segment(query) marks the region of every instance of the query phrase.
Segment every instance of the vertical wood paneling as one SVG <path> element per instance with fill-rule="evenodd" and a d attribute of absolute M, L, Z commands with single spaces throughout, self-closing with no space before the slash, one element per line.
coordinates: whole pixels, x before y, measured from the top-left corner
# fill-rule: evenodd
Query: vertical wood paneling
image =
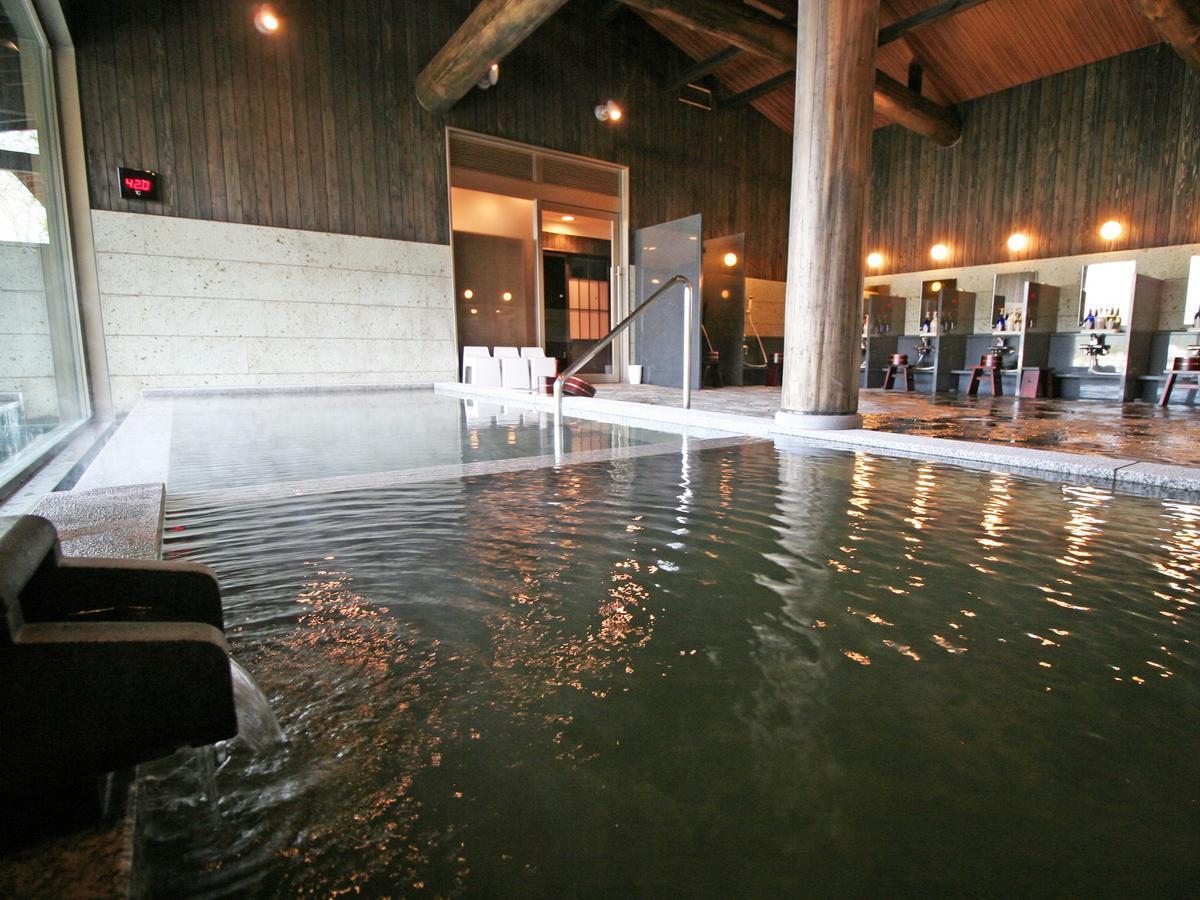
<path fill-rule="evenodd" d="M 68 0 L 68 19 L 77 48 L 92 205 L 98 208 L 425 241 L 449 241 L 443 133 L 447 124 L 630 165 L 633 227 L 702 211 L 709 235 L 746 231 L 751 275 L 784 278 L 790 169 L 789 138 L 752 110 L 710 114 L 678 104 L 658 76 L 686 63 L 683 54 L 635 16 L 624 12 L 608 26 L 597 21 L 590 3 L 569 4 L 503 62 L 500 84 L 488 93 L 473 91 L 444 118 L 421 110 L 412 91 L 416 75 L 473 8 L 472 0 L 291 0 L 277 4 L 284 16 L 284 33 L 266 38 L 253 30 L 248 6 L 238 0 L 203 0 L 167 5 L 144 0 L 114 0 L 105 4 Z M 160 170 L 166 187 L 160 204 L 120 201 L 114 167 L 125 163 Z M 603 126 L 591 115 L 594 104 L 611 96 L 623 101 L 630 115 L 620 127 Z"/>
<path fill-rule="evenodd" d="M 1111 249 L 1096 233 L 1100 223 L 1110 217 L 1122 221 L 1128 230 L 1112 249 L 1173 245 L 1200 241 L 1200 202 L 1198 195 L 1200 79 L 1165 45 L 1128 53 L 964 104 L 964 138 L 957 147 L 942 151 L 895 126 L 875 133 L 868 246 L 885 254 L 888 272 L 912 271 L 932 268 L 927 249 L 938 240 L 953 241 L 953 265 L 977 265 L 1017 258 L 1005 246 L 1007 235 L 1020 227 L 1033 237 L 1028 257 L 1058 257 Z"/>

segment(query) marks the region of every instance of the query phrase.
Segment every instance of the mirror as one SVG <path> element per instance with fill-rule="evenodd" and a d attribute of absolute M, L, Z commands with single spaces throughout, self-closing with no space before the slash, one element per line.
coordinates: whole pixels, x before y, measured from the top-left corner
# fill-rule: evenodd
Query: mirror
<path fill-rule="evenodd" d="M 1127 329 L 1129 321 L 1136 282 L 1136 263 L 1133 259 L 1087 265 L 1083 269 L 1079 309 L 1079 320 L 1081 330 L 1116 333 Z"/>
<path fill-rule="evenodd" d="M 1200 332 L 1200 256 L 1192 256 L 1190 262 L 1187 292 L 1185 305 L 1184 322 L 1185 327 L 1192 331 Z"/>

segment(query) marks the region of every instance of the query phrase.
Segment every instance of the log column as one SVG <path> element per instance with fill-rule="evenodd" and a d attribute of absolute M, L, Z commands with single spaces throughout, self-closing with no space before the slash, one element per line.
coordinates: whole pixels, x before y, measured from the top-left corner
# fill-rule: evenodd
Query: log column
<path fill-rule="evenodd" d="M 858 403 L 863 276 L 863 230 L 873 125 L 874 60 L 880 0 L 799 0 L 794 137 L 785 322 L 785 348 L 782 408 L 776 416 L 777 430 L 859 427 Z"/>

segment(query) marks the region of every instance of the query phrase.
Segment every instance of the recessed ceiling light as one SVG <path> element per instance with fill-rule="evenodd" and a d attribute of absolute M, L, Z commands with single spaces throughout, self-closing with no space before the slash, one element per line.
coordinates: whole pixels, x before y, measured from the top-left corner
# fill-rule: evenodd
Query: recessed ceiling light
<path fill-rule="evenodd" d="M 723 258 L 724 265 L 728 267 L 734 267 L 738 262 L 738 258 L 737 254 L 731 251 L 726 253 Z"/>
<path fill-rule="evenodd" d="M 1123 232 L 1123 227 L 1120 222 L 1114 220 L 1110 220 L 1103 223 L 1098 232 L 1102 238 L 1109 241 L 1117 239 Z"/>
<path fill-rule="evenodd" d="M 1028 238 L 1024 233 L 1018 232 L 1014 232 L 1007 240 L 1007 246 L 1011 251 L 1018 252 L 1027 248 L 1028 244 Z"/>
<path fill-rule="evenodd" d="M 513 295 L 510 291 L 506 291 L 502 293 L 502 298 L 505 302 L 509 302 L 513 299 Z"/>
<path fill-rule="evenodd" d="M 936 261 L 942 261 L 948 258 L 950 252 L 948 247 L 945 244 L 939 243 L 932 246 L 930 252 L 930 257 Z"/>
<path fill-rule="evenodd" d="M 869 268 L 878 268 L 882 266 L 884 261 L 884 258 L 882 254 L 878 252 L 873 252 L 868 255 L 866 261 Z"/>
<path fill-rule="evenodd" d="M 468 300 L 473 298 L 474 294 L 473 290 L 468 288 L 463 291 L 463 297 Z"/>
<path fill-rule="evenodd" d="M 573 215 L 568 214 L 562 216 L 562 221 L 567 222 L 572 222 L 577 218 Z"/>

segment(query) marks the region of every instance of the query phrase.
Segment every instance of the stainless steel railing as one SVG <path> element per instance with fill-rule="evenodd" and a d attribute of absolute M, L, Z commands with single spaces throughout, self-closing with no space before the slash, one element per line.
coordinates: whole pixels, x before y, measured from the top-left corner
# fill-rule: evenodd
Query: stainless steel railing
<path fill-rule="evenodd" d="M 691 281 L 683 275 L 676 275 L 669 279 L 609 332 L 606 336 L 598 340 L 557 377 L 553 385 L 554 405 L 554 422 L 557 438 L 561 437 L 562 413 L 562 390 L 565 379 L 575 374 L 602 350 L 610 344 L 642 314 L 676 285 L 682 284 L 684 288 L 682 383 L 682 409 L 690 408 L 691 389 L 693 300 L 694 288 Z"/>

